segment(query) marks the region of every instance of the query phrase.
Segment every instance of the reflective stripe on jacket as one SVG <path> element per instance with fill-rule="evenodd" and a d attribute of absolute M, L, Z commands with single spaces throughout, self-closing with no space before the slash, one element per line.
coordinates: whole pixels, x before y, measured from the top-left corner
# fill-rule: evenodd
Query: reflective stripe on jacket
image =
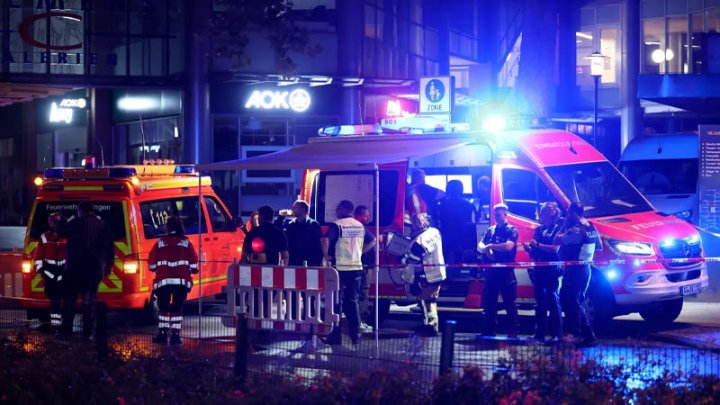
<path fill-rule="evenodd" d="M 66 261 L 66 243 L 65 239 L 60 239 L 56 233 L 51 230 L 42 234 L 35 252 L 34 263 L 36 272 L 44 274 L 49 278 L 58 281 L 62 278 L 61 274 L 64 269 Z"/>
<path fill-rule="evenodd" d="M 193 287 L 193 282 L 191 274 L 198 272 L 198 257 L 193 245 L 186 237 L 174 234 L 170 234 L 160 238 L 153 247 L 148 257 L 148 265 L 150 270 L 157 273 L 156 275 L 153 287 L 156 289 L 168 285 L 183 285 L 189 290 Z"/>

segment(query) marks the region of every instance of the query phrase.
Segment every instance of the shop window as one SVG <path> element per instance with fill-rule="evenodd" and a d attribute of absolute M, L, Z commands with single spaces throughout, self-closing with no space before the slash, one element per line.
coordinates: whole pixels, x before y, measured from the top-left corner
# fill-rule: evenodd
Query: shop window
<path fill-rule="evenodd" d="M 664 63 L 665 57 L 664 53 L 665 45 L 664 27 L 665 23 L 664 19 L 653 19 L 651 20 L 643 20 L 642 25 L 642 58 L 641 73 L 650 74 L 664 74 L 665 70 Z"/>
<path fill-rule="evenodd" d="M 244 170 L 242 173 L 242 182 L 293 182 L 294 179 L 292 170 Z M 242 158 L 245 159 L 264 155 L 282 150 L 283 148 L 260 146 L 247 146 L 242 148 Z"/>
<path fill-rule="evenodd" d="M 589 29 L 584 29 L 584 30 L 576 32 L 576 80 L 579 87 L 589 87 L 593 86 L 593 80 L 590 74 L 590 60 L 586 59 L 588 55 L 592 54 L 594 52 L 593 45 L 593 32 Z"/>
<path fill-rule="evenodd" d="M 602 29 L 600 32 L 600 51 L 603 55 L 608 57 L 605 61 L 603 73 L 599 81 L 604 84 L 608 84 L 617 83 L 618 50 L 619 46 L 618 29 Z"/>
<path fill-rule="evenodd" d="M 705 11 L 706 22 L 705 20 L 706 26 L 706 32 L 711 33 L 720 33 L 720 8 L 712 8 Z"/>
<path fill-rule="evenodd" d="M 115 129 L 121 139 L 124 135 L 127 140 L 127 154 L 126 159 L 128 164 L 140 164 L 145 160 L 169 159 L 181 162 L 181 147 L 179 123 L 179 118 L 174 117 L 152 120 L 143 120 L 142 123 L 136 122 L 117 126 Z"/>
<path fill-rule="evenodd" d="M 668 73 L 683 74 L 689 73 L 688 58 L 688 18 L 685 16 L 668 18 L 667 47 L 665 51 L 665 61 Z"/>

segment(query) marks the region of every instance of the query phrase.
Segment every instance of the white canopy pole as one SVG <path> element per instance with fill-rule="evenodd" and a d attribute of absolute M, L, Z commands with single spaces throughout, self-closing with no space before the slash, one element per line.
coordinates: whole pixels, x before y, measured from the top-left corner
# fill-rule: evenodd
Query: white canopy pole
<path fill-rule="evenodd" d="M 198 229 L 198 291 L 199 295 L 198 304 L 199 305 L 198 312 L 198 338 L 202 339 L 202 276 L 203 272 L 202 247 L 202 225 L 203 221 L 202 202 L 202 174 L 198 173 Z"/>
<path fill-rule="evenodd" d="M 379 273 L 380 231 L 380 181 L 379 168 L 378 164 L 375 164 L 375 217 L 376 243 L 374 248 L 375 252 L 375 263 L 374 267 L 375 279 L 375 332 L 376 354 L 379 358 Z"/>

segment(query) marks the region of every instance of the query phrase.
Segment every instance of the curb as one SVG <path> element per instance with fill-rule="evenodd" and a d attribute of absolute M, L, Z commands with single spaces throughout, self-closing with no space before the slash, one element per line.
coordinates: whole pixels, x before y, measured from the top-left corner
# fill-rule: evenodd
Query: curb
<path fill-rule="evenodd" d="M 720 354 L 720 347 L 714 346 L 710 346 L 707 344 L 694 339 L 688 338 L 674 337 L 658 334 L 647 335 L 649 339 L 661 342 L 677 344 L 680 345 L 690 347 L 701 350 L 709 351 L 713 353 Z"/>

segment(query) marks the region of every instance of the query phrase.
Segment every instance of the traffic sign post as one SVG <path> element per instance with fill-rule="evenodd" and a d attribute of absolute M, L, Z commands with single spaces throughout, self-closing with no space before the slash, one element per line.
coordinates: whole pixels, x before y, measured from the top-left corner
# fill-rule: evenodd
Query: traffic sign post
<path fill-rule="evenodd" d="M 419 94 L 420 98 L 419 115 L 442 115 L 447 122 L 450 122 L 450 117 L 452 112 L 454 96 L 454 77 L 450 76 L 439 76 L 435 77 L 424 77 L 420 78 L 420 85 Z"/>

